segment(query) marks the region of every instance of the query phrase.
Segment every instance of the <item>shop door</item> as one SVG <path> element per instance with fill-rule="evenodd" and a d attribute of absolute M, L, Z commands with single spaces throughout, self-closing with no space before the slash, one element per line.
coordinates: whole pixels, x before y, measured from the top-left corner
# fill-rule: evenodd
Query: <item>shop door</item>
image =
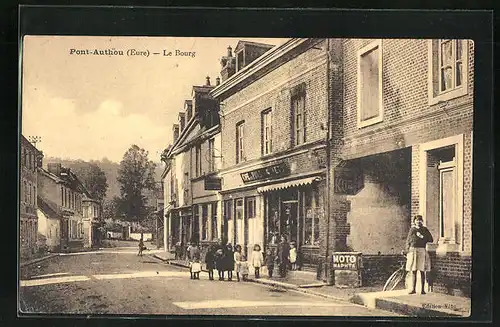
<path fill-rule="evenodd" d="M 298 230 L 297 229 L 298 202 L 299 201 L 293 200 L 291 201 L 283 201 L 282 204 L 281 210 L 280 229 L 285 236 L 286 234 L 288 242 L 297 241 Z"/>

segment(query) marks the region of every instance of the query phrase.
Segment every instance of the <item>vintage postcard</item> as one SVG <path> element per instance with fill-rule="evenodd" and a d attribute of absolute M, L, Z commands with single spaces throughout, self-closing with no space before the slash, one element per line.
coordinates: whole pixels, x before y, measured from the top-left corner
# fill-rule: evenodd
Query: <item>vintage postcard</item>
<path fill-rule="evenodd" d="M 22 41 L 22 119 L 20 183 L 20 247 L 19 310 L 21 314 L 273 316 L 469 317 L 471 309 L 472 221 L 472 174 L 474 91 L 474 41 L 466 39 L 251 38 L 83 36 L 61 36 L 25 35 Z"/>

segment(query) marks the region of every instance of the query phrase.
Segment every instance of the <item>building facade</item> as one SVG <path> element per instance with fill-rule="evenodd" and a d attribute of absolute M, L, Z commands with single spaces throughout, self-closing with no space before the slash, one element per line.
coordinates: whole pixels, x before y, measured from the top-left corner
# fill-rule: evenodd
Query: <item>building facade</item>
<path fill-rule="evenodd" d="M 102 208 L 100 202 L 84 194 L 83 193 L 82 204 L 83 246 L 84 248 L 88 248 L 99 247 L 102 237 L 99 227 L 103 227 L 102 212 Z"/>
<path fill-rule="evenodd" d="M 43 155 L 41 151 L 37 150 L 34 145 L 29 142 L 25 137 L 21 135 L 20 160 L 20 248 L 20 255 L 22 260 L 30 257 L 38 251 L 38 247 L 37 243 L 38 239 L 37 194 L 38 194 L 37 183 L 37 170 L 42 164 Z"/>
<path fill-rule="evenodd" d="M 48 164 L 47 170 L 40 168 L 38 171 L 38 191 L 39 217 L 41 221 L 39 232 L 43 234 L 47 240 L 47 244 L 54 250 L 67 250 L 73 248 L 82 248 L 84 244 L 83 201 L 84 196 L 90 197 L 84 186 L 70 169 L 62 167 L 61 164 L 56 163 L 52 164 Z"/>
<path fill-rule="evenodd" d="M 375 278 L 380 275 L 381 261 L 397 254 L 405 248 L 405 241 L 413 216 L 421 214 L 434 239 L 434 244 L 427 246 L 432 258 L 435 291 L 470 295 L 471 270 L 472 170 L 474 47 L 472 40 L 394 40 L 342 39 L 342 102 L 337 147 L 332 139 L 332 156 L 340 157 L 342 164 L 332 163 L 333 176 L 347 173 L 361 181 L 353 192 L 335 192 L 339 185 L 332 185 L 331 203 L 345 204 L 341 214 L 331 215 L 338 225 L 346 224 L 350 227 L 343 235 L 337 231 L 336 241 L 342 247 L 363 253 L 367 278 Z"/>
<path fill-rule="evenodd" d="M 286 235 L 289 241 L 295 241 L 301 249 L 306 263 L 316 265 L 320 256 L 322 240 L 320 232 L 325 221 L 325 207 L 327 198 L 326 175 L 327 162 L 326 144 L 329 104 L 328 67 L 333 59 L 327 51 L 328 43 L 323 39 L 292 39 L 282 45 L 273 47 L 240 41 L 231 66 L 236 68 L 233 74 L 225 75 L 232 57 L 230 52 L 222 60 L 222 83 L 210 93 L 220 102 L 221 109 L 222 167 L 220 173 L 223 183 L 222 195 L 224 232 L 232 244 L 241 244 L 245 251 L 250 253 L 255 243 L 265 247 L 277 245 L 280 235 Z M 240 66 L 241 53 L 257 53 L 260 49 L 260 56 L 254 56 L 252 61 Z"/>
<path fill-rule="evenodd" d="M 173 126 L 174 144 L 165 150 L 162 160 L 167 164 L 162 176 L 164 199 L 164 210 L 165 217 L 164 230 L 165 248 L 168 252 L 177 244 L 185 247 L 189 242 L 199 243 L 205 247 L 214 242 L 218 242 L 221 236 L 220 201 L 218 193 L 220 186 L 220 181 L 217 176 L 220 165 L 220 152 L 221 146 L 218 104 L 208 93 L 213 88 L 208 77 L 204 86 L 193 86 L 191 99 L 185 101 L 184 111 L 179 114 L 179 122 Z"/>

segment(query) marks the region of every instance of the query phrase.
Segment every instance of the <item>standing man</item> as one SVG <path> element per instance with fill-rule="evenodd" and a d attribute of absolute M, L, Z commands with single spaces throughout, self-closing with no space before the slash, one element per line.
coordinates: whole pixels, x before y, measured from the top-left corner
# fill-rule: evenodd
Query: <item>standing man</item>
<path fill-rule="evenodd" d="M 431 270 L 431 264 L 429 255 L 426 249 L 426 244 L 432 242 L 433 242 L 433 237 L 427 228 L 423 224 L 423 218 L 421 215 L 417 215 L 413 218 L 414 222 L 414 226 L 411 227 L 407 238 L 407 249 L 408 253 L 407 256 L 406 269 L 408 272 L 412 272 L 412 288 L 409 294 L 416 294 L 416 287 L 417 271 L 420 271 L 421 281 L 421 294 L 426 294 L 424 290 L 425 280 L 425 273 Z"/>
<path fill-rule="evenodd" d="M 290 245 L 288 243 L 285 235 L 281 235 L 281 241 L 278 245 L 277 250 L 277 255 L 279 267 L 279 273 L 282 278 L 286 277 L 288 267 L 289 263 Z"/>

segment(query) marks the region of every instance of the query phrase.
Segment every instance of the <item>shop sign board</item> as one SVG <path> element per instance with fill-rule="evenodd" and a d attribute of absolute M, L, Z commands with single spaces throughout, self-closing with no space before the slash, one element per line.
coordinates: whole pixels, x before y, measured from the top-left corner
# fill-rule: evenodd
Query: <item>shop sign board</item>
<path fill-rule="evenodd" d="M 335 252 L 332 256 L 333 270 L 360 270 L 361 253 L 357 252 Z"/>
<path fill-rule="evenodd" d="M 222 190 L 222 180 L 221 178 L 213 177 L 206 177 L 204 181 L 204 189 L 207 190 Z"/>
<path fill-rule="evenodd" d="M 270 179 L 283 177 L 289 175 L 290 171 L 289 166 L 285 162 L 281 162 L 281 163 L 261 168 L 246 172 L 240 174 L 242 179 L 244 183 L 248 183 L 260 180 Z"/>

